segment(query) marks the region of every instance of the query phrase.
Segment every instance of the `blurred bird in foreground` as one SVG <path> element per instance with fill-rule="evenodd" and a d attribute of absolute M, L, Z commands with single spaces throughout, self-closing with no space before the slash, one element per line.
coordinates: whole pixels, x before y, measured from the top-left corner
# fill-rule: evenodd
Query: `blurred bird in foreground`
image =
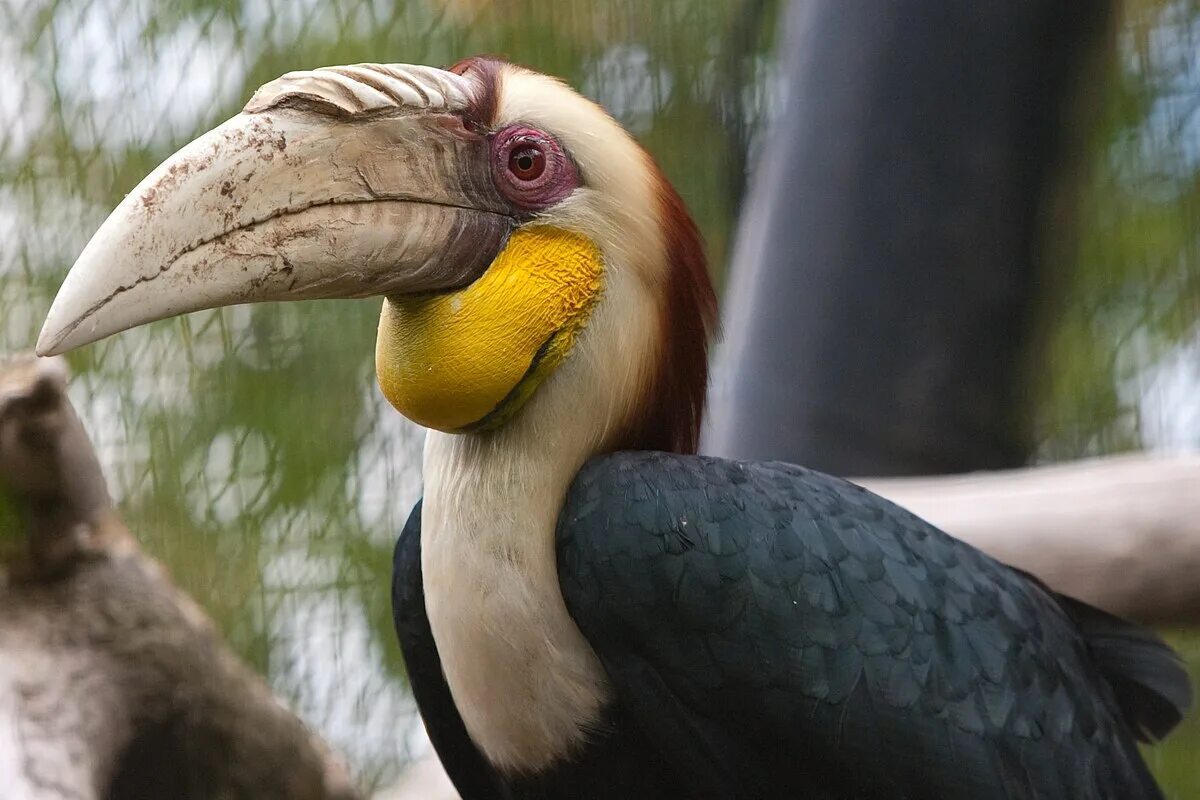
<path fill-rule="evenodd" d="M 192 800 L 355 800 L 359 797 L 339 760 L 269 693 L 266 685 L 227 649 L 200 608 L 173 585 L 160 565 L 144 554 L 113 508 L 95 452 L 66 394 L 66 370 L 62 360 L 23 355 L 0 360 L 0 797 L 27 800 L 68 797 L 138 800 L 151 797 Z"/>

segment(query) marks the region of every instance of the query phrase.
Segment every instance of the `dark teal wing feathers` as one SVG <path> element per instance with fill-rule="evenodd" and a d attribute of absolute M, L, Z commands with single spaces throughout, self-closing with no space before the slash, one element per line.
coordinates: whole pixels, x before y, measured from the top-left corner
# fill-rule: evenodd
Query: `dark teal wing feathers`
<path fill-rule="evenodd" d="M 1187 692 L 1179 693 L 1179 665 L 1156 637 L 1073 601 L 1066 603 L 1037 583 L 854 484 L 783 463 L 752 464 L 658 453 L 620 453 L 590 461 L 571 488 L 558 528 L 560 582 L 570 611 L 612 675 L 618 696 L 645 694 L 645 685 L 621 678 L 651 669 L 660 689 L 742 750 L 714 756 L 719 774 L 735 775 L 750 797 L 791 790 L 813 797 L 963 798 L 1154 798 L 1160 796 L 1137 751 L 1129 722 L 1158 736 L 1175 722 Z M 1157 700 L 1151 710 L 1130 709 L 1130 698 Z"/>

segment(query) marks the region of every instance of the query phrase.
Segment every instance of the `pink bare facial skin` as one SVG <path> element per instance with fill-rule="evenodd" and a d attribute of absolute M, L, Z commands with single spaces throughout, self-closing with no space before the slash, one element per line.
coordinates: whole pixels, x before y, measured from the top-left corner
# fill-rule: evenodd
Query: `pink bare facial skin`
<path fill-rule="evenodd" d="M 554 137 L 543 131 L 523 125 L 514 125 L 497 132 L 491 138 L 493 178 L 499 191 L 520 210 L 532 213 L 542 210 L 566 198 L 580 183 L 577 168 Z"/>

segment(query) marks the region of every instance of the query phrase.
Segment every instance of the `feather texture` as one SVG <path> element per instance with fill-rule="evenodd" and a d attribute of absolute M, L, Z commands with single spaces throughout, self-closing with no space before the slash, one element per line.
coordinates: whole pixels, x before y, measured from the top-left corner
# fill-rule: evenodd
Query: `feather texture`
<path fill-rule="evenodd" d="M 557 525 L 559 581 L 568 609 L 602 664 L 612 687 L 612 699 L 582 747 L 535 774 L 503 775 L 488 763 L 466 734 L 441 672 L 420 595 L 420 508 L 416 510 L 397 549 L 396 622 L 417 700 L 440 756 L 465 797 L 727 799 L 802 796 L 811 800 L 1029 800 L 1146 800 L 1162 797 L 1136 748 L 1135 735 L 1162 736 L 1191 701 L 1176 655 L 1151 633 L 1062 596 L 853 484 L 785 463 L 750 464 L 693 456 L 628 452 L 592 459 L 575 479 Z"/>
<path fill-rule="evenodd" d="M 754 757 L 724 765 L 748 797 L 822 789 L 828 797 L 1151 798 L 1160 796 L 1134 745 L 1134 733 L 1165 734 L 1188 701 L 1182 675 L 1169 650 L 1152 634 L 1049 592 L 1037 583 L 858 486 L 799 467 L 776 463 L 753 464 L 659 453 L 622 453 L 591 461 L 576 480 L 558 525 L 560 580 L 568 608 L 611 676 L 624 674 L 630 658 L 649 665 L 668 692 L 739 742 L 755 742 Z M 618 701 L 642 689 L 613 681 Z"/>

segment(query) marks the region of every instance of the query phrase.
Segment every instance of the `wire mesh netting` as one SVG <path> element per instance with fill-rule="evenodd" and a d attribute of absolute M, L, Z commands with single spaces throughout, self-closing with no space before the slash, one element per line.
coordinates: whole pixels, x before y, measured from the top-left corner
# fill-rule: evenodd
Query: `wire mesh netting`
<path fill-rule="evenodd" d="M 72 357 L 72 396 L 96 442 L 116 500 L 141 541 L 209 611 L 232 643 L 302 715 L 347 755 L 367 786 L 384 785 L 407 760 L 419 729 L 392 634 L 388 593 L 392 544 L 419 492 L 420 432 L 389 409 L 373 385 L 373 342 L 379 302 L 367 301 L 246 307 L 205 313 L 124 334 Z M 564 77 L 610 108 L 656 152 L 691 201 L 716 251 L 723 251 L 746 135 L 765 106 L 762 90 L 770 63 L 758 44 L 765 6 L 694 0 L 636 7 L 623 3 L 489 4 L 462 0 L 280 0 L 276 2 L 65 0 L 0 5 L 0 113 L 7 122 L 0 144 L 0 351 L 29 348 L 65 270 L 121 195 L 177 147 L 240 109 L 255 87 L 291 69 L 366 61 L 400 61 L 444 65 L 476 52 L 498 52 Z"/>
<path fill-rule="evenodd" d="M 256 86 L 291 69 L 371 60 L 449 64 L 468 54 L 493 51 L 562 77 L 612 110 L 654 153 L 697 217 L 720 276 L 742 177 L 763 122 L 780 101 L 770 51 L 777 5 L 765 0 L 566 0 L 554 3 L 455 0 L 0 0 L 0 295 L 0 352 L 29 348 L 67 267 L 122 194 L 180 145 L 237 111 Z M 268 305 L 201 313 L 122 334 L 72 356 L 72 397 L 92 432 L 121 510 L 143 543 L 210 612 L 230 641 L 310 723 L 346 753 L 367 787 L 384 786 L 410 757 L 418 727 L 391 630 L 388 592 L 392 543 L 420 489 L 420 431 L 391 411 L 375 389 L 372 357 L 378 301 Z M 1054 374 L 1041 413 L 1041 452 L 1048 460 L 1134 447 L 1200 445 L 1200 337 L 1200 265 L 1197 261 L 1200 75 L 1200 2 L 1130 0 L 1119 32 L 1120 59 L 1106 115 L 1097 119 L 1096 168 L 1085 193 L 1081 257 L 1053 340 Z M 1151 759 L 1177 797 L 1200 792 L 1200 769 L 1188 751 L 1200 735 L 1192 729 Z"/>

